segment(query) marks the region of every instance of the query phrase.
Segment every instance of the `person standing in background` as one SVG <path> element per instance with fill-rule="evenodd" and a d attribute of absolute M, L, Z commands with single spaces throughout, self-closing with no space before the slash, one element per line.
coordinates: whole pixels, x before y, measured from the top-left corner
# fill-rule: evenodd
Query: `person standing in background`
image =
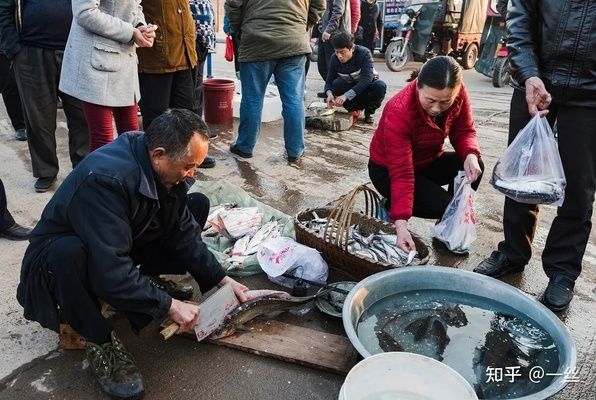
<path fill-rule="evenodd" d="M 112 7 L 104 6 L 104 2 L 95 0 L 72 0 L 73 20 L 62 63 L 62 78 L 60 82 L 60 90 L 82 101 L 83 109 L 89 129 L 89 148 L 90 152 L 112 141 L 114 137 L 113 118 L 118 134 L 139 130 L 137 111 L 137 102 L 140 96 L 136 51 L 135 47 L 151 47 L 155 36 L 154 27 L 146 25 L 141 6 L 141 0 L 125 0 L 114 2 Z"/>
<path fill-rule="evenodd" d="M 72 20 L 71 0 L 30 0 L 26 1 L 0 0 L 0 48 L 13 63 L 17 83 L 24 111 L 33 176 L 37 179 L 35 183 L 35 192 L 46 192 L 56 184 L 59 165 L 56 151 L 57 103 L 59 94 L 62 101 L 68 129 L 70 159 L 73 168 L 84 158 L 88 151 L 88 131 L 80 100 L 58 90 L 63 56 Z"/>
<path fill-rule="evenodd" d="M 195 101 L 195 111 L 199 116 L 203 115 L 204 102 L 203 97 L 203 82 L 205 61 L 208 55 L 209 50 L 213 49 L 215 45 L 214 16 L 213 8 L 210 0 L 189 0 L 191 12 L 195 21 L 196 33 L 196 49 L 198 61 L 193 74 L 194 81 Z"/>
<path fill-rule="evenodd" d="M 19 93 L 15 78 L 14 71 L 11 65 L 11 61 L 7 58 L 5 54 L 0 51 L 0 91 L 10 120 L 15 132 L 15 139 L 21 141 L 27 140 L 27 132 L 25 126 L 25 121 Z"/>
<path fill-rule="evenodd" d="M 362 0 L 360 4 L 361 16 L 359 24 L 359 28 L 355 36 L 357 45 L 361 45 L 368 48 L 374 56 L 375 43 L 379 38 L 383 30 L 383 22 L 377 0 Z"/>
<path fill-rule="evenodd" d="M 317 64 L 319 73 L 323 80 L 327 79 L 328 65 L 334 52 L 333 46 L 331 43 L 331 37 L 336 34 L 342 32 L 350 33 L 352 28 L 351 23 L 351 17 L 350 0 L 327 0 L 325 11 L 318 25 L 320 36 L 318 44 L 318 51 Z M 326 93 L 320 92 L 317 97 L 326 98 Z"/>

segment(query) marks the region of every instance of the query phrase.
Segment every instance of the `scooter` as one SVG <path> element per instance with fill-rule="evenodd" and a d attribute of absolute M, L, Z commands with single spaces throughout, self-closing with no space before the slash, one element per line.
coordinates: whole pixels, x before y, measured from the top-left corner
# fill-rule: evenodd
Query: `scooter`
<path fill-rule="evenodd" d="M 497 47 L 495 54 L 495 59 L 493 69 L 492 82 L 494 87 L 501 87 L 505 86 L 509 83 L 511 79 L 510 72 L 510 66 L 507 47 L 506 44 L 506 38 L 507 37 L 503 36 Z"/>
<path fill-rule="evenodd" d="M 408 62 L 413 60 L 413 54 L 411 46 L 411 40 L 413 32 L 415 28 L 415 23 L 421 11 L 422 4 L 408 7 L 400 17 L 400 28 L 394 30 L 394 35 L 391 39 L 385 51 L 385 61 L 388 68 L 392 71 L 398 72 L 404 69 L 404 68 Z"/>

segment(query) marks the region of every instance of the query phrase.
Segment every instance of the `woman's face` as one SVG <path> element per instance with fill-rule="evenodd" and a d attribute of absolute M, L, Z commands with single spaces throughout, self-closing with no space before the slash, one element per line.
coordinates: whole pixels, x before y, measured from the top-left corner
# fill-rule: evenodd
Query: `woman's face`
<path fill-rule="evenodd" d="M 459 93 L 460 85 L 459 85 L 454 88 L 447 87 L 443 89 L 437 89 L 427 86 L 423 86 L 418 89 L 419 101 L 424 111 L 432 117 L 437 117 L 444 113 L 453 103 Z"/>

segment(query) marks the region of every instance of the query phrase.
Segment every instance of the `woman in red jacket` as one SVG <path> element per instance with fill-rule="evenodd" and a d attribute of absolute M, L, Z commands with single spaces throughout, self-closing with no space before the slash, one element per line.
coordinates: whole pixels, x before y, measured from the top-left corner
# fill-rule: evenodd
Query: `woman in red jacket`
<path fill-rule="evenodd" d="M 387 103 L 370 145 L 369 175 L 374 186 L 381 195 L 387 198 L 390 219 L 395 223 L 397 235 L 397 246 L 406 251 L 415 250 L 415 245 L 406 226 L 411 216 L 436 219 L 441 218 L 453 194 L 453 180 L 459 170 L 464 170 L 474 189 L 478 186 L 484 168 L 480 155 L 468 94 L 462 83 L 462 69 L 453 58 L 441 56 L 432 59 L 425 63 L 416 79 L 411 82 Z M 455 151 L 444 151 L 444 141 L 447 136 Z M 448 190 L 442 189 L 443 185 L 448 185 Z"/>

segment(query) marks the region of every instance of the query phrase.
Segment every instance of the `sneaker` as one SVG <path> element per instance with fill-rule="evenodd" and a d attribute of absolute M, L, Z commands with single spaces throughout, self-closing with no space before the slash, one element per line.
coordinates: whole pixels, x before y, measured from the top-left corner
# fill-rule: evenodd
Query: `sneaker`
<path fill-rule="evenodd" d="M 19 141 L 26 141 L 28 137 L 27 136 L 27 132 L 25 128 L 20 128 L 15 131 L 15 139 Z"/>
<path fill-rule="evenodd" d="M 552 311 L 557 312 L 564 311 L 569 305 L 573 297 L 573 291 L 576 280 L 561 274 L 553 276 L 550 280 L 541 300 L 544 305 Z"/>
<path fill-rule="evenodd" d="M 236 145 L 237 144 L 232 144 L 230 147 L 230 152 L 231 152 L 243 158 L 251 158 L 253 157 L 252 153 L 247 153 L 239 149 Z"/>
<path fill-rule="evenodd" d="M 188 300 L 192 298 L 194 289 L 193 289 L 192 285 L 187 284 L 177 283 L 171 280 L 164 279 L 156 275 L 148 275 L 149 280 L 153 286 L 165 292 L 173 298 L 181 301 Z"/>
<path fill-rule="evenodd" d="M 36 192 L 41 193 L 46 192 L 53 187 L 57 180 L 55 176 L 53 177 L 42 177 L 38 178 L 34 186 Z"/>
<path fill-rule="evenodd" d="M 298 162 L 301 158 L 303 154 L 302 152 L 301 154 L 300 154 L 296 156 L 289 156 L 288 154 L 287 158 L 288 162 L 293 163 Z"/>
<path fill-rule="evenodd" d="M 497 278 L 510 274 L 522 272 L 525 266 L 511 263 L 504 253 L 497 251 L 493 251 L 490 256 L 478 264 L 478 266 L 472 271 L 492 277 Z"/>
<path fill-rule="evenodd" d="M 212 157 L 208 156 L 206 156 L 202 163 L 197 167 L 200 168 L 214 168 L 216 164 L 216 160 Z"/>
<path fill-rule="evenodd" d="M 101 345 L 89 342 L 86 343 L 86 356 L 90 366 L 103 392 L 113 398 L 124 399 L 138 399 L 142 397 L 144 390 L 144 386 L 141 374 L 132 356 L 126 350 L 124 346 L 117 337 L 114 331 L 111 332 L 111 340 Z"/>

